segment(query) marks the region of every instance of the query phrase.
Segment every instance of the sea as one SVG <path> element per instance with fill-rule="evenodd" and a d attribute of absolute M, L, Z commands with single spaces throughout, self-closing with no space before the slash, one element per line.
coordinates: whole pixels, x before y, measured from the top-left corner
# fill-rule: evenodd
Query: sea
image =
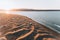
<path fill-rule="evenodd" d="M 56 33 L 60 33 L 60 11 L 12 11 L 9 13 L 13 14 L 17 14 L 22 15 L 28 17 L 37 22 L 43 25 L 44 25 L 49 28 L 52 29 L 52 30 L 58 32 Z"/>

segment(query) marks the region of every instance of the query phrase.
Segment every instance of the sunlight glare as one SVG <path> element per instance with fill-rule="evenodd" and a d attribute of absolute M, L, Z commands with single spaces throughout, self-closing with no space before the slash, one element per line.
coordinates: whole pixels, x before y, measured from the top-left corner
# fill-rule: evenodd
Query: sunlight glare
<path fill-rule="evenodd" d="M 9 10 L 13 8 L 14 6 L 14 2 L 7 0 L 1 0 L 0 3 L 0 9 L 5 10 L 6 13 L 9 13 Z"/>

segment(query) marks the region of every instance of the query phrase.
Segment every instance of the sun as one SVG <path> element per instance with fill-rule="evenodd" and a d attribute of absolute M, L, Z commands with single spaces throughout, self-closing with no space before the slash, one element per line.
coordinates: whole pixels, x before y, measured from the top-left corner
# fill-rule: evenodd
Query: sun
<path fill-rule="evenodd" d="M 15 7 L 14 4 L 15 6 L 14 2 L 7 0 L 1 0 L 0 3 L 0 9 L 6 10 L 4 11 L 7 13 L 9 13 L 9 10 Z"/>

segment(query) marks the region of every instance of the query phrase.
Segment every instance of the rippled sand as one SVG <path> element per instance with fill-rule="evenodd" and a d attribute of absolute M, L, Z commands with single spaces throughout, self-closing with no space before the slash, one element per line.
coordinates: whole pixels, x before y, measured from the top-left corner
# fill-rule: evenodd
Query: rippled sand
<path fill-rule="evenodd" d="M 13 14 L 4 14 L 0 13 L 0 40 L 60 40 L 60 34 L 58 34 L 55 32 L 47 28 L 43 25 L 40 24 L 29 18 L 25 16 Z"/>

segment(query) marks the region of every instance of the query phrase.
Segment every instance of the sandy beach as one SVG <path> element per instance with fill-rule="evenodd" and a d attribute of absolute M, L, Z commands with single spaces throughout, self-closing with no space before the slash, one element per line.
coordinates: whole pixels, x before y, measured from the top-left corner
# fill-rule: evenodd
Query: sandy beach
<path fill-rule="evenodd" d="M 38 23 L 30 18 L 29 18 L 25 16 L 13 14 L 6 14 L 2 13 L 4 14 L 0 13 L 0 39 L 3 40 L 47 40 L 45 39 L 50 40 L 60 40 L 60 34 L 57 33 L 48 28 L 45 27 L 47 26 L 41 25 L 43 24 Z"/>

